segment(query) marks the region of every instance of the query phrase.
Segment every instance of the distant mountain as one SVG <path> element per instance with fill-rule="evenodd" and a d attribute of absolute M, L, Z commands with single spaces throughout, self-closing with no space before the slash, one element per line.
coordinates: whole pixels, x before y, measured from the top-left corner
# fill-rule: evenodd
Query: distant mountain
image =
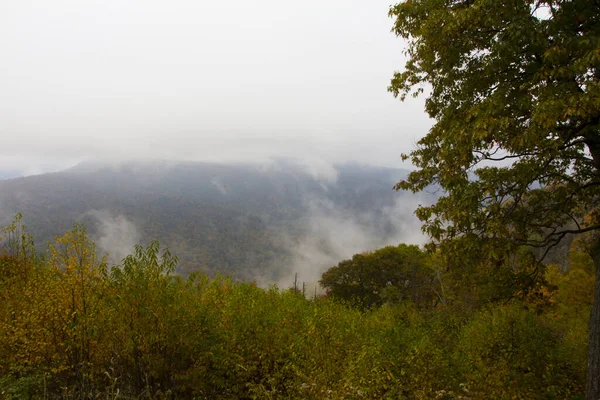
<path fill-rule="evenodd" d="M 0 180 L 4 180 L 17 178 L 22 176 L 23 175 L 20 171 L 16 170 L 4 170 L 0 169 Z"/>
<path fill-rule="evenodd" d="M 424 200 L 411 194 L 397 192 L 392 189 L 394 184 L 405 176 L 408 171 L 353 164 L 335 165 L 307 165 L 285 160 L 266 164 L 228 164 L 185 162 L 129 162 L 112 165 L 85 163 L 61 172 L 0 181 L 0 221 L 8 222 L 16 212 L 21 212 L 29 229 L 41 245 L 66 231 L 77 221 L 84 223 L 100 248 L 110 253 L 114 262 L 118 262 L 137 243 L 147 244 L 154 237 L 180 257 L 180 273 L 198 269 L 211 273 L 222 272 L 246 279 L 261 277 L 267 280 L 277 279 L 294 269 L 301 269 L 310 264 L 319 270 L 357 252 L 400 241 L 421 240 L 418 227 L 412 214 L 416 205 Z"/>

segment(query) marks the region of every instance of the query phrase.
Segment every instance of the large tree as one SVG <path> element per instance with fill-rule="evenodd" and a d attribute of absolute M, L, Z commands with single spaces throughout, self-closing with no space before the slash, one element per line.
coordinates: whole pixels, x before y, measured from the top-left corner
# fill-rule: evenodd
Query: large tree
<path fill-rule="evenodd" d="M 325 288 L 331 297 L 347 301 L 366 309 L 380 306 L 386 302 L 390 303 L 409 300 L 420 306 L 428 306 L 435 302 L 436 285 L 433 278 L 434 274 L 429 265 L 428 255 L 415 245 L 401 244 L 397 246 L 388 246 L 374 251 L 354 255 L 352 259 L 344 260 L 324 273 L 319 283 Z"/>
<path fill-rule="evenodd" d="M 414 151 L 405 156 L 418 168 L 397 185 L 397 189 L 419 191 L 432 184 L 440 185 L 446 193 L 435 205 L 419 208 L 416 213 L 424 222 L 424 229 L 448 254 L 476 255 L 501 262 L 503 256 L 517 246 L 537 247 L 541 256 L 567 236 L 586 233 L 595 238 L 590 249 L 597 271 L 595 295 L 590 324 L 587 399 L 600 399 L 600 242 L 600 218 L 596 212 L 600 197 L 600 2 L 596 0 L 407 0 L 391 7 L 390 14 L 395 20 L 393 31 L 407 42 L 405 70 L 395 74 L 389 90 L 399 98 L 426 93 L 426 112 L 435 120 L 433 126 Z"/>

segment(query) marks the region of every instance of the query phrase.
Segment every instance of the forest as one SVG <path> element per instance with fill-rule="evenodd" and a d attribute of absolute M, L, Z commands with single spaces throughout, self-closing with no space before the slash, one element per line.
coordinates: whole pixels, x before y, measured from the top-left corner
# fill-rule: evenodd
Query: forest
<path fill-rule="evenodd" d="M 177 254 L 179 261 L 176 272 L 184 274 L 198 270 L 214 275 L 220 273 L 249 281 L 261 274 L 276 282 L 282 276 L 300 271 L 297 264 L 304 260 L 297 253 L 315 258 L 319 254 L 328 259 L 327 263 L 310 263 L 316 269 L 325 268 L 355 252 L 410 240 L 411 232 L 403 227 L 411 222 L 418 232 L 418 222 L 406 204 L 433 201 L 424 195 L 402 194 L 393 191 L 391 186 L 408 171 L 347 163 L 331 167 L 336 181 L 325 181 L 310 174 L 306 167 L 284 159 L 271 163 L 230 163 L 169 161 L 134 161 L 119 163 L 82 163 L 66 171 L 0 181 L 0 225 L 9 224 L 16 213 L 22 213 L 30 231 L 35 237 L 38 250 L 44 250 L 44 244 L 70 229 L 75 222 L 83 223 L 99 249 L 110 254 L 110 262 L 117 263 L 137 244 L 148 245 L 154 238 Z M 340 236 L 341 229 L 357 231 L 358 238 Z M 345 245 L 336 244 L 336 237 L 341 238 Z"/>
<path fill-rule="evenodd" d="M 496 399 L 573 399 L 584 398 L 588 325 L 594 283 L 593 264 L 586 251 L 586 238 L 577 239 L 571 247 L 568 272 L 560 265 L 549 265 L 537 272 L 539 279 L 531 280 L 527 268 L 484 266 L 473 269 L 447 269 L 443 257 L 409 245 L 390 246 L 343 261 L 323 275 L 321 284 L 328 289 L 326 295 L 303 294 L 299 288 L 261 288 L 252 283 L 194 273 L 184 277 L 173 273 L 178 259 L 156 241 L 145 247 L 137 246 L 119 265 L 109 266 L 80 224 L 56 239 L 42 252 L 38 252 L 19 215 L 3 231 L 0 260 L 0 384 L 2 398 L 123 399 L 227 398 L 270 399 L 285 398 Z"/>
<path fill-rule="evenodd" d="M 416 213 L 428 242 L 422 247 L 403 243 L 359 249 L 324 272 L 319 280 L 326 294 L 306 292 L 297 281 L 262 288 L 260 282 L 207 273 L 197 261 L 238 271 L 237 263 L 268 263 L 278 252 L 269 246 L 252 260 L 245 249 L 270 243 L 264 220 L 242 212 L 225 218 L 222 206 L 199 211 L 201 204 L 180 200 L 189 188 L 201 200 L 211 187 L 210 197 L 221 199 L 229 189 L 212 175 L 194 189 L 184 184 L 173 192 L 173 178 L 164 180 L 169 197 L 158 196 L 148 204 L 146 191 L 126 193 L 129 214 L 147 209 L 163 218 L 147 225 L 156 232 L 188 221 L 186 229 L 223 246 L 225 238 L 247 230 L 238 240 L 247 247 L 224 254 L 210 245 L 178 271 L 178 257 L 155 241 L 134 246 L 129 255 L 114 261 L 97 248 L 81 223 L 41 248 L 27 230 L 19 213 L 4 229 L 0 249 L 0 394 L 1 398 L 124 399 L 577 399 L 599 400 L 600 396 L 600 5 L 596 0 L 406 0 L 389 7 L 393 33 L 404 41 L 405 68 L 394 73 L 388 91 L 401 100 L 422 95 L 432 127 L 402 159 L 414 168 L 394 186 L 397 191 L 419 193 L 434 188 L 435 200 L 416 204 L 393 203 Z M 27 196 L 19 186 L 46 179 L 41 177 L 2 184 L 12 212 L 41 196 Z M 299 186 L 296 182 L 266 204 L 284 219 L 295 218 L 302 207 L 280 208 Z M 71 207 L 57 185 L 46 183 L 55 192 L 45 207 L 67 213 L 84 212 Z M 391 212 L 374 214 L 380 235 L 389 239 L 396 227 L 383 223 L 397 208 L 386 208 Z M 364 190 L 356 204 L 348 204 L 347 210 L 364 211 L 379 192 Z M 241 183 L 230 186 L 243 191 L 229 202 L 261 207 L 265 201 L 243 195 L 246 189 Z M 107 191 L 99 190 L 87 198 L 94 209 L 108 200 Z M 329 196 L 330 190 L 313 180 L 305 180 L 314 192 Z M 53 228 L 67 221 L 56 214 L 40 225 Z M 189 214 L 169 218 L 182 203 L 190 205 Z M 218 223 L 195 226 L 190 220 L 203 216 Z M 562 262 L 549 255 L 560 247 L 566 251 Z M 63 184 L 64 193 L 90 192 Z M 341 204 L 347 201 L 343 193 L 334 192 Z M 117 193 L 130 186 L 116 182 Z M 260 189 L 268 198 L 275 192 Z M 35 183 L 32 190 L 46 192 Z M 91 191 L 95 185 L 82 179 Z"/>

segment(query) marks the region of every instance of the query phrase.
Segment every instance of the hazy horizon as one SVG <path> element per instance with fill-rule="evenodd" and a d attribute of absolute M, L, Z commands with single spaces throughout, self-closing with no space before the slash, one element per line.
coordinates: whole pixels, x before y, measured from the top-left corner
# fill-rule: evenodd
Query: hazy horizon
<path fill-rule="evenodd" d="M 295 5 L 267 0 L 250 3 L 235 0 L 231 2 L 153 1 L 110 2 L 61 0 L 53 2 L 13 2 L 2 5 L 0 16 L 0 45 L 3 49 L 3 62 L 0 66 L 0 134 L 4 138 L 0 153 L 0 171 L 16 171 L 28 175 L 60 170 L 90 159 L 158 159 L 199 161 L 264 161 L 276 157 L 307 158 L 326 163 L 353 161 L 373 165 L 406 168 L 398 156 L 410 150 L 431 126 L 420 98 L 401 103 L 386 91 L 394 71 L 404 68 L 403 42 L 390 32 L 392 21 L 387 15 L 391 2 L 379 0 L 367 3 L 336 0 L 324 3 L 311 0 Z"/>
<path fill-rule="evenodd" d="M 402 162 L 399 154 L 409 152 L 432 124 L 423 109 L 423 99 L 398 100 L 386 91 L 394 72 L 404 67 L 403 42 L 391 32 L 393 21 L 388 16 L 390 1 L 332 0 L 324 3 L 311 0 L 295 4 L 271 0 L 216 2 L 181 0 L 162 2 L 158 0 L 117 2 L 59 0 L 49 3 L 36 0 L 29 2 L 10 2 L 0 6 L 0 46 L 3 50 L 3 61 L 0 65 L 0 135 L 4 139 L 0 148 L 0 179 L 66 170 L 82 162 L 170 161 L 255 162 L 277 166 L 277 160 L 293 160 L 324 188 L 334 188 L 338 173 L 333 166 L 346 163 L 405 169 L 412 166 Z M 358 252 L 401 241 L 423 242 L 413 211 L 417 197 L 394 201 L 379 210 L 363 209 L 353 213 L 323 197 L 302 193 L 307 215 L 297 226 L 308 233 L 299 242 L 289 239 L 282 246 L 291 250 L 291 265 L 316 279 L 325 267 Z M 98 244 L 123 256 L 139 239 L 145 219 L 140 216 L 135 224 L 120 208 L 111 209 L 102 202 L 89 209 L 71 199 L 73 207 L 83 207 L 75 217 L 99 220 Z M 387 216 L 399 233 L 384 238 L 376 225 L 376 212 Z M 23 188 L 5 213 L 19 209 L 27 195 Z M 29 195 L 32 208 L 46 212 L 35 195 Z M 219 176 L 209 182 L 227 197 Z M 57 207 L 69 200 L 60 196 Z M 390 199 L 395 194 L 389 181 Z"/>

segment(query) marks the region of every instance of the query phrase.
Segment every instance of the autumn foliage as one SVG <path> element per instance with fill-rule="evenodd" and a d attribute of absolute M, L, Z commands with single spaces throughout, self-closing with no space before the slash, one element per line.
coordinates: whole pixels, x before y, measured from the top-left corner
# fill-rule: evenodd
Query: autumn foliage
<path fill-rule="evenodd" d="M 435 275 L 435 280 L 422 279 L 445 287 L 444 300 L 415 304 L 413 296 L 395 296 L 395 301 L 365 310 L 335 297 L 310 299 L 275 286 L 265 290 L 251 283 L 236 282 L 224 277 L 213 278 L 193 273 L 184 278 L 173 273 L 177 259 L 153 241 L 148 247 L 138 247 L 118 266 L 109 267 L 98 254 L 82 226 L 76 225 L 73 230 L 56 239 L 42 255 L 36 252 L 18 217 L 4 232 L 0 262 L 0 398 L 154 398 L 276 398 L 331 399 L 337 398 L 446 399 L 579 398 L 584 389 L 587 324 L 593 286 L 593 272 L 581 249 L 574 248 L 572 267 L 566 274 L 556 267 L 546 268 L 544 281 L 533 290 L 496 300 L 486 294 L 494 288 L 470 282 L 463 288 L 473 293 L 461 297 L 459 276 L 447 274 L 435 257 L 426 262 L 422 274 Z M 391 254 L 397 252 L 403 257 L 418 256 L 419 264 L 405 263 L 413 277 L 426 256 L 415 249 L 401 247 L 378 253 L 392 269 Z"/>

